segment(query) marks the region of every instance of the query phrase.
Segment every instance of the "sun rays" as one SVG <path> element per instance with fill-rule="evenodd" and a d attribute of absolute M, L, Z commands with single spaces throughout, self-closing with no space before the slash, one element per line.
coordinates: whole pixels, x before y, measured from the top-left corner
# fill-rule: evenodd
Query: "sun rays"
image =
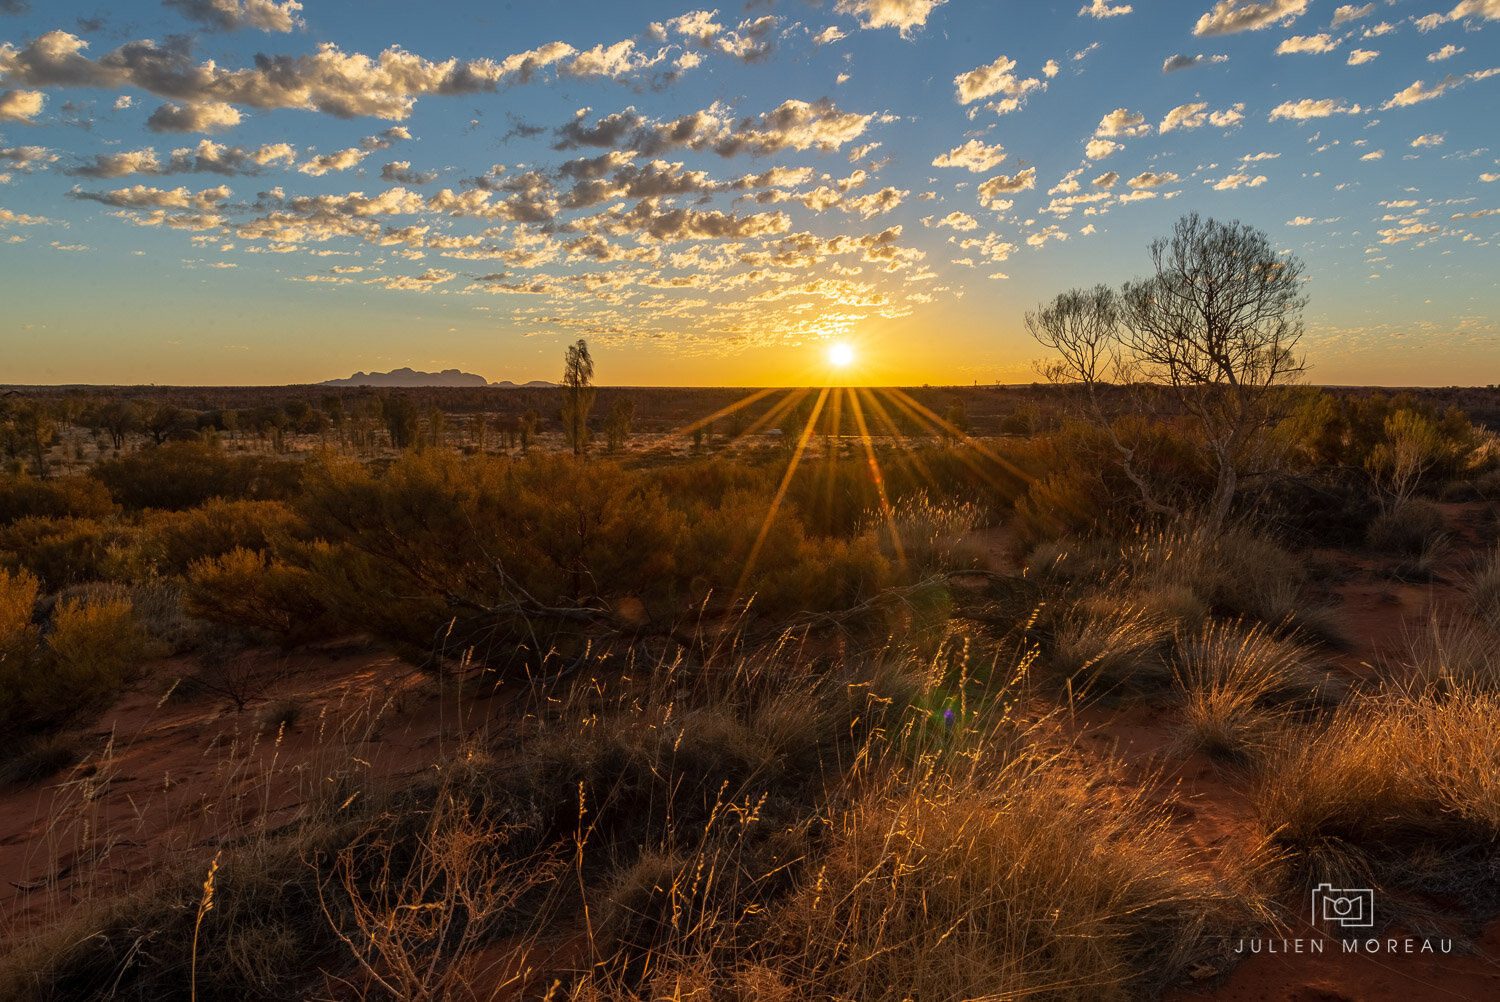
<path fill-rule="evenodd" d="M 789 456 L 786 467 L 729 600 L 731 609 L 749 596 L 746 592 L 771 529 L 787 498 L 799 469 L 814 458 L 829 465 L 862 461 L 877 499 L 877 506 L 867 514 L 884 540 L 888 538 L 899 567 L 907 567 L 907 555 L 893 518 L 893 503 L 883 465 L 900 458 L 927 484 L 936 485 L 936 476 L 924 463 L 923 448 L 937 438 L 955 444 L 954 455 L 977 486 L 1004 488 L 1033 478 L 983 442 L 974 438 L 902 389 L 831 385 L 821 388 L 761 389 L 681 429 L 685 435 L 775 398 L 730 441 L 744 441 L 758 435 L 779 443 Z M 854 347 L 842 341 L 827 348 L 827 361 L 833 369 L 846 369 L 858 361 Z M 829 476 L 826 489 L 836 490 L 836 478 Z"/>

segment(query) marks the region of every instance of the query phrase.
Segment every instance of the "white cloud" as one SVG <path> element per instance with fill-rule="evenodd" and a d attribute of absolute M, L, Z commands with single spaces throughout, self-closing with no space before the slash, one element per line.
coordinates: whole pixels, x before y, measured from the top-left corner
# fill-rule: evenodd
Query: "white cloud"
<path fill-rule="evenodd" d="M 1170 110 L 1159 125 L 1159 133 L 1164 134 L 1180 128 L 1185 129 L 1197 128 L 1205 123 L 1207 116 L 1206 110 L 1208 106 L 1206 102 L 1196 102 L 1188 104 L 1180 105 Z"/>
<path fill-rule="evenodd" d="M 1223 35 L 1249 30 L 1261 30 L 1276 24 L 1288 23 L 1305 13 L 1310 0 L 1218 0 L 1211 11 L 1202 15 L 1193 29 L 1194 35 L 1204 36 Z"/>
<path fill-rule="evenodd" d="M 1122 107 L 1114 110 L 1102 118 L 1095 132 L 1095 136 L 1106 137 L 1120 136 L 1135 137 L 1150 134 L 1151 126 L 1145 123 L 1145 116 Z"/>
<path fill-rule="evenodd" d="M 1097 177 L 1090 182 L 1091 186 L 1097 189 L 1109 189 L 1119 180 L 1119 174 L 1114 171 L 1109 171 Z"/>
<path fill-rule="evenodd" d="M 0 92 L 0 121 L 9 121 L 24 124 L 34 124 L 34 119 L 43 109 L 47 95 L 40 91 L 8 90 Z M 3 47 L 0 47 L 0 57 L 3 57 Z"/>
<path fill-rule="evenodd" d="M 1017 65 L 1015 61 L 1002 55 L 992 63 L 958 75 L 954 79 L 958 99 L 961 104 L 968 104 L 998 94 L 1006 94 L 1009 100 L 1000 102 L 996 109 L 1003 111 L 1013 110 L 1029 92 L 1046 86 L 1035 78 L 1020 79 L 1012 72 Z"/>
<path fill-rule="evenodd" d="M 1109 0 L 1091 0 L 1091 4 L 1080 9 L 1078 13 L 1079 17 L 1088 16 L 1100 19 L 1129 14 L 1134 8 L 1128 4 L 1118 4 L 1114 6 L 1110 6 Z"/>
<path fill-rule="evenodd" d="M 958 211 L 954 211 L 931 225 L 935 227 L 948 227 L 960 231 L 969 231 L 977 228 L 979 224 L 975 219 L 965 213 Z"/>
<path fill-rule="evenodd" d="M 1371 61 L 1380 55 L 1379 51 L 1375 50 L 1355 49 L 1351 51 L 1345 63 L 1351 66 L 1361 65 Z"/>
<path fill-rule="evenodd" d="M 1060 67 L 1055 59 L 1050 59 L 1044 64 L 1043 71 L 1044 75 L 1050 79 L 1058 75 L 1060 71 Z"/>
<path fill-rule="evenodd" d="M 241 113 L 231 105 L 219 102 L 209 102 L 201 104 L 193 104 L 183 107 L 169 103 L 161 106 L 150 116 L 146 124 L 150 131 L 159 133 L 214 132 L 235 127 L 242 121 Z"/>
<path fill-rule="evenodd" d="M 1205 180 L 1205 183 L 1212 184 L 1214 191 L 1233 190 L 1242 187 L 1257 187 L 1267 182 L 1268 178 L 1264 175 L 1256 175 L 1252 177 L 1248 172 L 1238 171 L 1216 181 Z"/>
<path fill-rule="evenodd" d="M 1473 16 L 1479 16 L 1489 20 L 1500 20 L 1500 0 L 1463 0 L 1452 9 L 1447 16 L 1448 20 L 1453 21 Z"/>
<path fill-rule="evenodd" d="M 1336 28 L 1344 24 L 1367 17 L 1374 12 L 1376 5 L 1373 1 L 1360 6 L 1350 5 L 1342 5 L 1336 9 L 1330 26 Z"/>
<path fill-rule="evenodd" d="M 913 29 L 925 26 L 926 21 L 936 7 L 941 6 L 947 0 L 839 0 L 835 7 L 836 12 L 856 16 L 864 29 L 895 27 L 903 37 L 910 37 Z"/>
<path fill-rule="evenodd" d="M 1160 174 L 1147 171 L 1127 180 L 1127 186 L 1133 189 L 1147 189 L 1159 187 L 1166 184 L 1176 183 L 1181 179 L 1177 174 L 1169 172 Z"/>
<path fill-rule="evenodd" d="M 1104 158 L 1123 148 L 1122 144 L 1106 139 L 1094 139 L 1087 142 L 1085 152 L 1088 159 L 1095 160 Z"/>
<path fill-rule="evenodd" d="M 1380 37 L 1397 31 L 1396 26 L 1388 22 L 1380 22 L 1372 27 L 1364 29 L 1362 32 L 1361 37 L 1366 39 Z"/>
<path fill-rule="evenodd" d="M 835 42 L 847 37 L 845 33 L 836 26 L 829 26 L 814 36 L 813 39 L 815 45 L 821 46 Z"/>
<path fill-rule="evenodd" d="M 1042 248 L 1049 240 L 1054 239 L 1065 242 L 1068 238 L 1068 234 L 1056 225 L 1049 225 L 1043 230 L 1032 234 L 1027 237 L 1027 245 L 1036 248 Z"/>
<path fill-rule="evenodd" d="M 989 146 L 976 138 L 937 157 L 932 162 L 932 166 L 947 167 L 961 167 L 975 173 L 985 172 L 995 167 L 1005 160 L 1007 155 L 1000 145 Z"/>
<path fill-rule="evenodd" d="M 356 166 L 367 156 L 369 151 L 355 147 L 316 157 L 298 167 L 299 172 L 313 176 L 321 176 L 333 171 L 343 171 Z"/>
<path fill-rule="evenodd" d="M 1315 217 L 1303 216 L 1297 216 L 1292 219 L 1287 221 L 1285 225 L 1297 227 L 1310 225 L 1316 222 Z"/>
<path fill-rule="evenodd" d="M 1361 161 L 1374 161 L 1383 159 L 1384 155 L 1384 149 L 1376 150 L 1359 157 Z"/>
<path fill-rule="evenodd" d="M 1456 46 L 1452 44 L 1447 44 L 1442 48 L 1434 52 L 1428 54 L 1426 58 L 1428 62 L 1437 62 L 1445 60 L 1465 51 L 1465 47 Z"/>
<path fill-rule="evenodd" d="M 1440 97 L 1449 90 L 1459 87 L 1468 82 L 1486 79 L 1500 73 L 1500 67 L 1456 76 L 1451 74 L 1429 87 L 1424 81 L 1419 80 L 1397 93 L 1381 106 L 1381 110 L 1387 110 L 1393 107 L 1403 107 Z"/>
<path fill-rule="evenodd" d="M 1303 53 L 1325 53 L 1333 50 L 1340 44 L 1340 40 L 1336 40 L 1326 33 L 1321 33 L 1316 35 L 1306 36 L 1293 36 L 1282 41 L 1276 50 L 1276 54 Z"/>
<path fill-rule="evenodd" d="M 1304 99 L 1284 102 L 1273 109 L 1268 120 L 1273 122 L 1280 118 L 1299 120 L 1327 117 L 1337 114 L 1358 114 L 1362 110 L 1359 105 L 1347 105 L 1340 99 L 1326 98 L 1328 99 Z"/>
<path fill-rule="evenodd" d="M 1445 138 L 1445 134 L 1441 133 L 1422 134 L 1410 142 L 1410 146 L 1416 148 L 1416 147 L 1437 146 L 1442 144 Z"/>
<path fill-rule="evenodd" d="M 1036 169 L 1033 167 L 1025 169 L 1013 176 L 1005 175 L 998 175 L 980 184 L 978 188 L 978 193 L 981 204 L 988 208 L 997 208 L 1001 195 L 1035 188 Z"/>

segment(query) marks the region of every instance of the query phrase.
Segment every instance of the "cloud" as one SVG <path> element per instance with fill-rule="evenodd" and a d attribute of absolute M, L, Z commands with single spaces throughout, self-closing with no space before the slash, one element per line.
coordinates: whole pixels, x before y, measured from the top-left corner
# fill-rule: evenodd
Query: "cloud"
<path fill-rule="evenodd" d="M 1416 237 L 1437 233 L 1442 230 L 1442 226 L 1438 224 L 1423 224 L 1414 222 L 1400 227 L 1378 230 L 1377 233 L 1382 237 L 1381 244 L 1392 244 Z"/>
<path fill-rule="evenodd" d="M 1273 109 L 1268 120 L 1273 122 L 1281 118 L 1300 120 L 1327 117 L 1337 114 L 1358 114 L 1362 110 L 1359 105 L 1347 105 L 1340 99 L 1304 99 L 1284 102 Z"/>
<path fill-rule="evenodd" d="M 367 156 L 369 151 L 355 147 L 315 157 L 297 168 L 300 173 L 316 176 L 322 176 L 330 172 L 347 170 L 358 165 Z"/>
<path fill-rule="evenodd" d="M 1097 177 L 1090 182 L 1091 186 L 1097 189 L 1107 189 L 1112 187 L 1119 179 L 1119 174 L 1114 171 L 1109 171 Z"/>
<path fill-rule="evenodd" d="M 935 223 L 929 224 L 935 227 L 948 227 L 958 231 L 969 231 L 977 228 L 979 224 L 975 219 L 965 213 L 958 211 L 953 211 Z"/>
<path fill-rule="evenodd" d="M 1433 133 L 1420 135 L 1410 142 L 1410 146 L 1416 148 L 1416 147 L 1435 146 L 1441 145 L 1445 139 L 1445 134 L 1441 133 Z"/>
<path fill-rule="evenodd" d="M 1285 225 L 1297 227 L 1311 225 L 1316 221 L 1314 217 L 1304 216 L 1297 216 L 1292 219 L 1287 221 Z"/>
<path fill-rule="evenodd" d="M 1002 55 L 992 63 L 958 75 L 954 79 L 958 99 L 961 104 L 969 104 L 997 94 L 1004 94 L 1008 97 L 995 105 L 997 112 L 1014 111 L 1027 94 L 1046 85 L 1035 78 L 1020 79 L 1012 72 L 1018 64 L 1012 59 Z"/>
<path fill-rule="evenodd" d="M 1359 157 L 1361 161 L 1374 161 L 1383 159 L 1384 155 L 1384 149 L 1376 150 Z"/>
<path fill-rule="evenodd" d="M 1211 11 L 1202 15 L 1193 29 L 1193 34 L 1200 36 L 1210 36 L 1230 34 L 1250 30 L 1261 30 L 1277 24 L 1288 23 L 1305 13 L 1309 0 L 1265 0 L 1259 3 L 1252 0 L 1218 0 Z"/>
<path fill-rule="evenodd" d="M 332 43 L 321 43 L 316 53 L 298 56 L 258 56 L 254 68 L 231 71 L 212 62 L 192 63 L 188 39 L 176 35 L 160 46 L 150 39 L 126 43 L 95 62 L 82 54 L 89 43 L 65 31 L 52 30 L 18 48 L 9 43 L 0 44 L 0 71 L 12 82 L 43 86 L 117 88 L 131 85 L 173 100 L 199 104 L 218 102 L 269 110 L 281 108 L 317 111 L 343 118 L 366 116 L 397 120 L 406 118 L 418 97 L 431 94 L 456 95 L 495 90 L 505 73 L 501 65 L 489 60 L 431 62 L 393 46 L 373 58 L 360 53 L 345 53 Z"/>
<path fill-rule="evenodd" d="M 784 102 L 774 110 L 756 118 L 743 118 L 730 129 L 728 134 L 713 144 L 714 152 L 726 157 L 746 152 L 759 156 L 766 156 L 788 148 L 799 150 L 816 149 L 823 152 L 831 152 L 860 137 L 874 119 L 874 115 L 839 111 L 827 97 L 814 102 L 792 99 Z"/>
<path fill-rule="evenodd" d="M 1106 139 L 1094 139 L 1087 142 L 1085 153 L 1088 159 L 1095 160 L 1104 158 L 1123 148 L 1123 145 Z"/>
<path fill-rule="evenodd" d="M 1112 7 L 1107 0 L 1091 0 L 1091 4 L 1080 9 L 1078 13 L 1079 17 L 1088 16 L 1100 19 L 1129 14 L 1134 8 L 1128 4 L 1119 4 Z"/>
<path fill-rule="evenodd" d="M 169 190 L 140 185 L 107 192 L 88 192 L 75 188 L 66 193 L 68 198 L 93 201 L 119 208 L 134 209 L 181 209 L 208 212 L 216 211 L 232 194 L 231 189 L 225 186 L 202 190 L 195 193 L 184 187 Z"/>
<path fill-rule="evenodd" d="M 1306 36 L 1293 36 L 1283 40 L 1275 50 L 1276 54 L 1305 53 L 1325 53 L 1336 49 L 1342 40 L 1336 40 L 1326 33 L 1321 33 L 1316 35 Z"/>
<path fill-rule="evenodd" d="M 1380 55 L 1379 51 L 1375 50 L 1366 50 L 1356 48 L 1351 51 L 1346 61 L 1346 64 L 1352 66 L 1360 65 L 1372 61 Z"/>
<path fill-rule="evenodd" d="M 1151 133 L 1151 126 L 1145 123 L 1144 114 L 1129 111 L 1121 106 L 1102 118 L 1095 132 L 1095 136 L 1108 137 L 1119 136 L 1136 137 Z"/>
<path fill-rule="evenodd" d="M 34 119 L 43 109 L 47 95 L 40 91 L 8 90 L 0 92 L 0 121 L 9 121 L 24 124 L 34 124 Z"/>
<path fill-rule="evenodd" d="M 1159 133 L 1164 134 L 1179 129 L 1190 129 L 1202 126 L 1207 118 L 1207 102 L 1195 102 L 1178 106 L 1170 110 L 1159 125 Z"/>
<path fill-rule="evenodd" d="M 1452 9 L 1447 16 L 1447 20 L 1454 21 L 1473 16 L 1480 16 L 1488 20 L 1500 20 L 1500 0 L 1463 0 Z"/>
<path fill-rule="evenodd" d="M 7 225 L 39 225 L 51 223 L 53 221 L 44 217 L 21 214 L 0 206 L 0 226 Z"/>
<path fill-rule="evenodd" d="M 1361 38 L 1375 38 L 1390 34 L 1396 31 L 1396 26 L 1386 22 L 1380 22 L 1374 26 L 1363 30 L 1361 34 Z"/>
<path fill-rule="evenodd" d="M 1240 171 L 1231 174 L 1217 181 L 1206 180 L 1205 183 L 1212 184 L 1214 191 L 1234 190 L 1243 187 L 1257 187 L 1267 182 L 1268 178 L 1264 175 L 1256 175 L 1252 177 L 1248 172 Z"/>
<path fill-rule="evenodd" d="M 1166 59 L 1163 64 L 1162 70 L 1164 74 L 1176 72 L 1185 69 L 1204 63 L 1220 63 L 1228 61 L 1229 57 L 1222 54 L 1189 56 L 1182 54 L 1176 54 Z"/>
<path fill-rule="evenodd" d="M 406 141 L 411 139 L 411 133 L 404 126 L 391 126 L 377 135 L 362 138 L 359 144 L 361 148 L 370 151 L 386 149 L 400 141 Z"/>
<path fill-rule="evenodd" d="M 1367 17 L 1374 12 L 1376 5 L 1373 1 L 1360 6 L 1350 5 L 1341 5 L 1336 9 L 1330 27 L 1337 28 L 1344 24 Z"/>
<path fill-rule="evenodd" d="M 295 14 L 303 7 L 297 0 L 287 0 L 279 5 L 271 0 L 163 0 L 163 6 L 177 10 L 186 18 L 202 24 L 210 31 L 234 31 L 248 26 L 270 32 L 289 32 L 304 26 L 305 22 Z"/>
<path fill-rule="evenodd" d="M 835 42 L 847 37 L 846 33 L 835 26 L 829 26 L 814 36 L 813 39 L 815 45 L 821 46 Z"/>
<path fill-rule="evenodd" d="M 437 179 L 438 173 L 434 171 L 428 172 L 412 171 L 410 161 L 394 161 L 384 165 L 381 170 L 380 176 L 383 181 L 394 184 L 410 186 L 419 186 L 432 183 Z"/>
<path fill-rule="evenodd" d="M 1406 88 L 1398 92 L 1389 100 L 1381 105 L 1381 110 L 1387 110 L 1393 107 L 1403 107 L 1440 97 L 1448 91 L 1471 81 L 1483 80 L 1500 73 L 1499 67 L 1457 76 L 1450 74 L 1430 87 L 1420 80 L 1416 81 Z"/>
<path fill-rule="evenodd" d="M 949 167 L 961 167 L 975 173 L 985 172 L 997 166 L 1006 159 L 1007 154 L 1000 145 L 989 146 L 976 138 L 937 157 L 932 162 L 932 166 Z"/>
<path fill-rule="evenodd" d="M 1127 180 L 1127 186 L 1133 189 L 1142 189 L 1155 188 L 1164 185 L 1178 182 L 1180 178 L 1177 174 L 1169 172 L 1160 174 L 1147 171 Z"/>
<path fill-rule="evenodd" d="M 1039 248 L 1043 247 L 1049 240 L 1054 239 L 1065 242 L 1069 235 L 1057 225 L 1050 225 L 1043 230 L 1032 234 L 1027 237 L 1027 244 L 1032 247 Z"/>
<path fill-rule="evenodd" d="M 741 21 L 734 30 L 727 29 L 713 20 L 718 11 L 698 10 L 667 21 L 666 27 L 684 37 L 689 45 L 703 51 L 715 52 L 735 58 L 746 63 L 757 62 L 767 57 L 774 49 L 774 40 L 770 36 L 779 20 L 775 16 L 766 16 Z M 821 34 L 831 41 L 844 36 L 838 29 L 830 27 Z M 686 68 L 697 63 L 691 60 L 685 64 L 679 60 L 679 68 Z M 816 40 L 818 45 L 825 44 L 825 40 Z"/>
<path fill-rule="evenodd" d="M 1437 62 L 1445 60 L 1464 51 L 1465 47 L 1456 46 L 1452 44 L 1448 44 L 1439 50 L 1428 54 L 1426 58 L 1428 62 Z"/>
<path fill-rule="evenodd" d="M 995 208 L 1001 200 L 1001 195 L 1035 188 L 1035 167 L 1025 169 L 1014 175 L 998 175 L 981 183 L 978 188 L 978 193 L 981 204 L 988 208 Z"/>
<path fill-rule="evenodd" d="M 240 124 L 242 117 L 239 111 L 231 105 L 217 102 L 195 104 L 184 107 L 169 103 L 158 108 L 147 120 L 147 127 L 150 131 L 159 133 L 212 132 L 230 128 Z"/>
<path fill-rule="evenodd" d="M 4 164 L 7 170 L 14 170 L 24 173 L 29 173 L 38 168 L 56 162 L 60 157 L 45 147 L 31 145 L 6 148 L 0 148 L 0 164 Z"/>
<path fill-rule="evenodd" d="M 898 29 L 903 38 L 909 38 L 913 29 L 925 26 L 926 21 L 936 7 L 941 6 L 947 0 L 839 0 L 834 9 L 838 13 L 852 15 L 859 19 L 862 28 L 869 29 L 894 27 Z"/>

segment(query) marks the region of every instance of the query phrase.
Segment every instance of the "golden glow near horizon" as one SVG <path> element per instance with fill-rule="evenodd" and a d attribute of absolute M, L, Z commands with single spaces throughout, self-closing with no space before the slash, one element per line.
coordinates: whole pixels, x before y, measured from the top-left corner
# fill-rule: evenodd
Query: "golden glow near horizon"
<path fill-rule="evenodd" d="M 827 357 L 830 364 L 837 369 L 846 369 L 855 361 L 855 352 L 853 346 L 846 342 L 836 342 L 828 347 Z"/>

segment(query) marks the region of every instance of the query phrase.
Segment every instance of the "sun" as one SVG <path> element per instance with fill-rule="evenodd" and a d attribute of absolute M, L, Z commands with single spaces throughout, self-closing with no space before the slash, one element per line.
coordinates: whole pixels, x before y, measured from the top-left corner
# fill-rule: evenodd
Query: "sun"
<path fill-rule="evenodd" d="M 853 363 L 855 356 L 853 347 L 846 342 L 835 342 L 827 349 L 827 357 L 830 364 L 836 368 L 847 368 Z"/>

